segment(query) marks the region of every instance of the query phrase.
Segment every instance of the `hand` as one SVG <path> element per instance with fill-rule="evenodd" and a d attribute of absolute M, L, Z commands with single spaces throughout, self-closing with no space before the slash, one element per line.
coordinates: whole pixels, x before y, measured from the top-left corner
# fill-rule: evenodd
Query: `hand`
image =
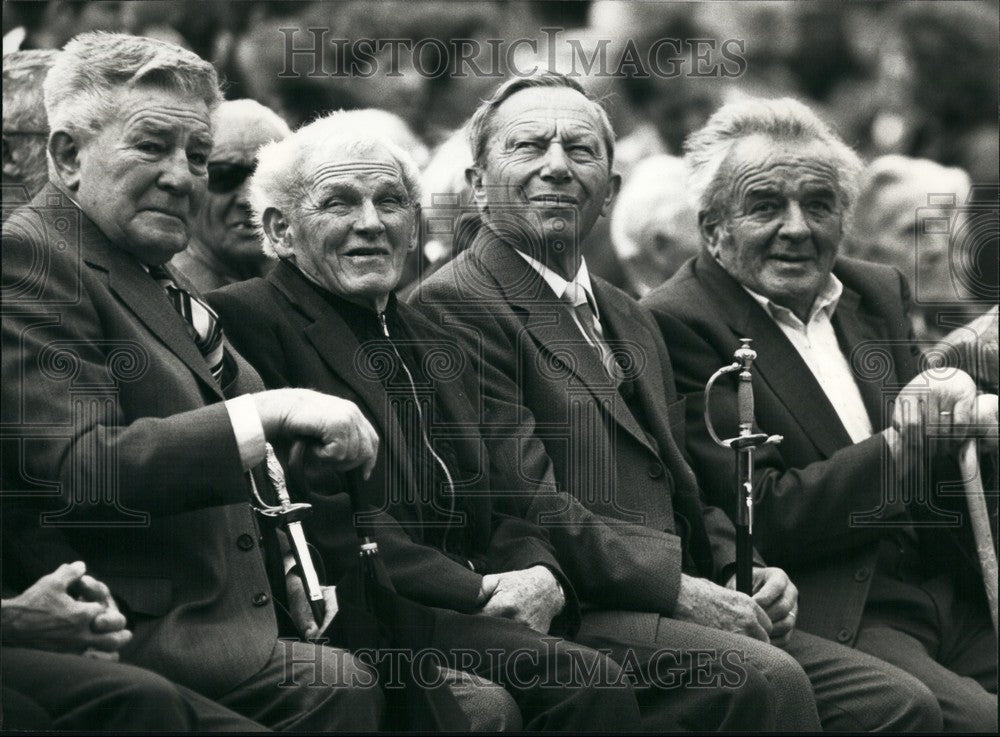
<path fill-rule="evenodd" d="M 366 481 L 375 465 L 379 442 L 377 433 L 357 406 L 351 401 L 307 389 L 277 389 L 253 395 L 267 439 L 272 441 L 282 439 L 311 438 L 310 450 L 317 459 L 331 464 L 336 471 L 345 471 L 361 467 Z"/>
<path fill-rule="evenodd" d="M 797 617 L 797 588 L 782 569 L 773 567 L 753 567 L 753 593 L 751 598 L 764 610 L 771 622 L 770 641 L 772 645 L 783 648 L 789 643 Z M 735 575 L 727 582 L 726 587 L 735 590 L 736 580 Z"/>
<path fill-rule="evenodd" d="M 720 586 L 706 579 L 693 577 L 683 574 L 673 617 L 678 620 L 691 622 L 723 631 L 738 633 L 768 643 L 772 625 L 771 620 L 758 603 L 748 595 Z"/>
<path fill-rule="evenodd" d="M 972 416 L 973 432 L 981 437 L 983 441 L 980 445 L 980 452 L 996 452 L 998 445 L 998 437 L 1000 430 L 998 419 L 998 394 L 982 394 L 977 397 L 973 405 Z"/>
<path fill-rule="evenodd" d="M 527 569 L 496 574 L 484 575 L 479 597 L 482 608 L 480 613 L 492 616 L 507 618 L 521 623 L 536 631 L 547 633 L 553 619 L 565 606 L 565 597 L 554 575 L 547 567 L 540 565 Z"/>
<path fill-rule="evenodd" d="M 286 576 L 286 584 L 290 614 L 293 622 L 304 640 L 313 641 L 322 637 L 337 613 L 339 607 L 334 586 L 323 586 L 324 604 L 324 618 L 321 624 L 317 625 L 307 596 L 302 578 L 295 572 L 289 572 Z"/>
<path fill-rule="evenodd" d="M 2 612 L 2 633 L 4 642 L 17 643 L 40 649 L 80 653 L 91 649 L 114 654 L 131 639 L 132 633 L 125 628 L 126 623 L 106 586 L 92 577 L 85 575 L 86 567 L 82 561 L 62 565 L 52 573 L 44 576 L 19 596 L 3 601 Z M 77 591 L 80 599 L 74 597 L 70 591 Z"/>
<path fill-rule="evenodd" d="M 939 376 L 943 369 L 922 372 L 900 391 L 894 402 L 892 429 L 899 435 L 899 441 L 890 440 L 896 462 L 908 463 L 909 459 L 899 454 L 901 449 L 917 448 L 917 457 L 924 457 L 927 453 L 925 443 L 930 432 L 935 446 L 942 444 L 949 448 L 957 448 L 970 432 L 973 421 L 973 408 L 976 398 L 976 386 L 969 374 L 957 369 L 947 370 L 944 376 Z M 931 453 L 936 452 L 937 448 L 931 447 Z"/>

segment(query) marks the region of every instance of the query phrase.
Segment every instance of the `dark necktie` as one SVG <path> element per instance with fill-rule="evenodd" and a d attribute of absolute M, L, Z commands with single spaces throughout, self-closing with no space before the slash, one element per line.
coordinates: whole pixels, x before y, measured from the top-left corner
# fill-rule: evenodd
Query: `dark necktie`
<path fill-rule="evenodd" d="M 149 273 L 164 289 L 173 306 L 184 319 L 193 340 L 205 359 L 211 373 L 222 388 L 229 384 L 229 377 L 224 376 L 226 364 L 222 330 L 217 315 L 208 304 L 178 285 L 163 265 L 150 267 Z"/>
<path fill-rule="evenodd" d="M 564 292 L 563 300 L 571 306 L 578 322 L 588 342 L 598 351 L 602 364 L 615 384 L 620 384 L 622 380 L 622 372 L 611 350 L 597 330 L 597 322 L 594 311 L 590 304 L 589 297 L 584 289 L 575 283 L 571 283 Z"/>

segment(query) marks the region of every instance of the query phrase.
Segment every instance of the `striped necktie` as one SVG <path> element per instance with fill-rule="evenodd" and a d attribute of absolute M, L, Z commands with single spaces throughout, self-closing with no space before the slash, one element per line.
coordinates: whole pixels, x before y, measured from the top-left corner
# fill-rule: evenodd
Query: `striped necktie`
<path fill-rule="evenodd" d="M 610 348 L 604 340 L 599 324 L 590 302 L 590 297 L 586 290 L 576 282 L 571 282 L 563 295 L 563 300 L 572 307 L 578 324 L 588 342 L 599 352 L 602 364 L 615 384 L 619 384 L 623 380 L 622 372 Z"/>
<path fill-rule="evenodd" d="M 218 316 L 209 305 L 178 285 L 164 266 L 150 266 L 149 273 L 165 291 L 172 305 L 185 320 L 191 337 L 205 359 L 211 373 L 222 388 L 230 382 L 223 376 L 226 363 L 222 331 Z"/>

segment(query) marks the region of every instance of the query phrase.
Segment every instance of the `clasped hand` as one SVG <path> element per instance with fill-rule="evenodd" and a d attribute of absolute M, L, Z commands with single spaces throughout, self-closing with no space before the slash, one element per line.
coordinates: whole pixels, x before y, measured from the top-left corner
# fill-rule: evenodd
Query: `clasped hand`
<path fill-rule="evenodd" d="M 735 591 L 735 575 L 722 587 L 706 579 L 693 577 L 682 574 L 680 591 L 674 613 L 676 619 L 692 622 L 716 629 L 741 634 L 784 648 L 791 638 L 797 616 L 797 589 L 782 569 L 771 567 L 756 567 L 753 571 L 753 594 L 749 595 Z"/>
<path fill-rule="evenodd" d="M 126 627 L 126 621 L 106 585 L 86 574 L 86 565 L 81 561 L 62 565 L 53 572 L 42 577 L 20 595 L 3 601 L 3 643 L 53 651 L 89 654 L 101 653 L 103 657 L 116 657 L 118 651 L 131 640 L 132 634 Z"/>
<path fill-rule="evenodd" d="M 528 569 L 484 575 L 478 601 L 481 607 L 480 613 L 515 620 L 538 632 L 547 633 L 555 616 L 562 610 L 565 604 L 565 596 L 553 573 L 545 566 L 538 565 Z"/>

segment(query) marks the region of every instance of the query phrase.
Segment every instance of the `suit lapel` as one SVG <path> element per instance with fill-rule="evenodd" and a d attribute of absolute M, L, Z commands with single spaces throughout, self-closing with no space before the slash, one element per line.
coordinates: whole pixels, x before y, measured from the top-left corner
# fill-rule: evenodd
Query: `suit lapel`
<path fill-rule="evenodd" d="M 308 321 L 302 332 L 320 357 L 340 380 L 351 388 L 368 410 L 368 414 L 380 423 L 384 419 L 390 426 L 395 425 L 391 412 L 387 411 L 385 390 L 378 378 L 367 378 L 360 369 L 361 347 L 353 332 L 339 313 L 330 306 L 303 277 L 287 264 L 281 263 L 266 277 Z M 388 430 L 400 431 L 398 426 L 378 428 L 381 434 Z"/>
<path fill-rule="evenodd" d="M 804 432 L 824 455 L 829 456 L 852 442 L 838 415 L 813 374 L 795 348 L 763 308 L 705 251 L 699 255 L 696 269 L 699 277 L 706 285 L 710 294 L 717 295 L 716 306 L 734 332 L 733 351 L 738 347 L 740 338 L 753 338 L 752 346 L 757 353 L 754 369 L 799 424 Z"/>
<path fill-rule="evenodd" d="M 547 283 L 510 245 L 490 237 L 485 227 L 476 242 L 476 252 L 487 272 L 497 279 L 511 307 L 525 316 L 525 328 L 547 362 L 546 368 L 557 376 L 570 376 L 570 389 L 577 385 L 590 393 L 595 401 L 608 412 L 611 417 L 651 451 L 656 452 L 619 393 L 617 384 L 610 376 L 602 363 L 599 351 L 588 345 L 576 324 L 568 305 L 556 297 Z M 609 325 L 615 335 L 629 335 L 634 328 L 624 316 L 627 312 L 614 300 L 609 311 L 616 313 Z M 605 289 L 596 295 L 603 323 L 608 311 L 600 300 L 611 292 Z"/>
<path fill-rule="evenodd" d="M 181 360 L 212 394 L 221 399 L 223 395 L 219 386 L 210 373 L 205 359 L 190 336 L 186 322 L 176 311 L 164 291 L 133 256 L 112 245 L 93 223 L 81 213 L 82 226 L 81 236 L 84 247 L 84 261 L 89 267 L 104 272 L 109 290 L 165 345 Z"/>

